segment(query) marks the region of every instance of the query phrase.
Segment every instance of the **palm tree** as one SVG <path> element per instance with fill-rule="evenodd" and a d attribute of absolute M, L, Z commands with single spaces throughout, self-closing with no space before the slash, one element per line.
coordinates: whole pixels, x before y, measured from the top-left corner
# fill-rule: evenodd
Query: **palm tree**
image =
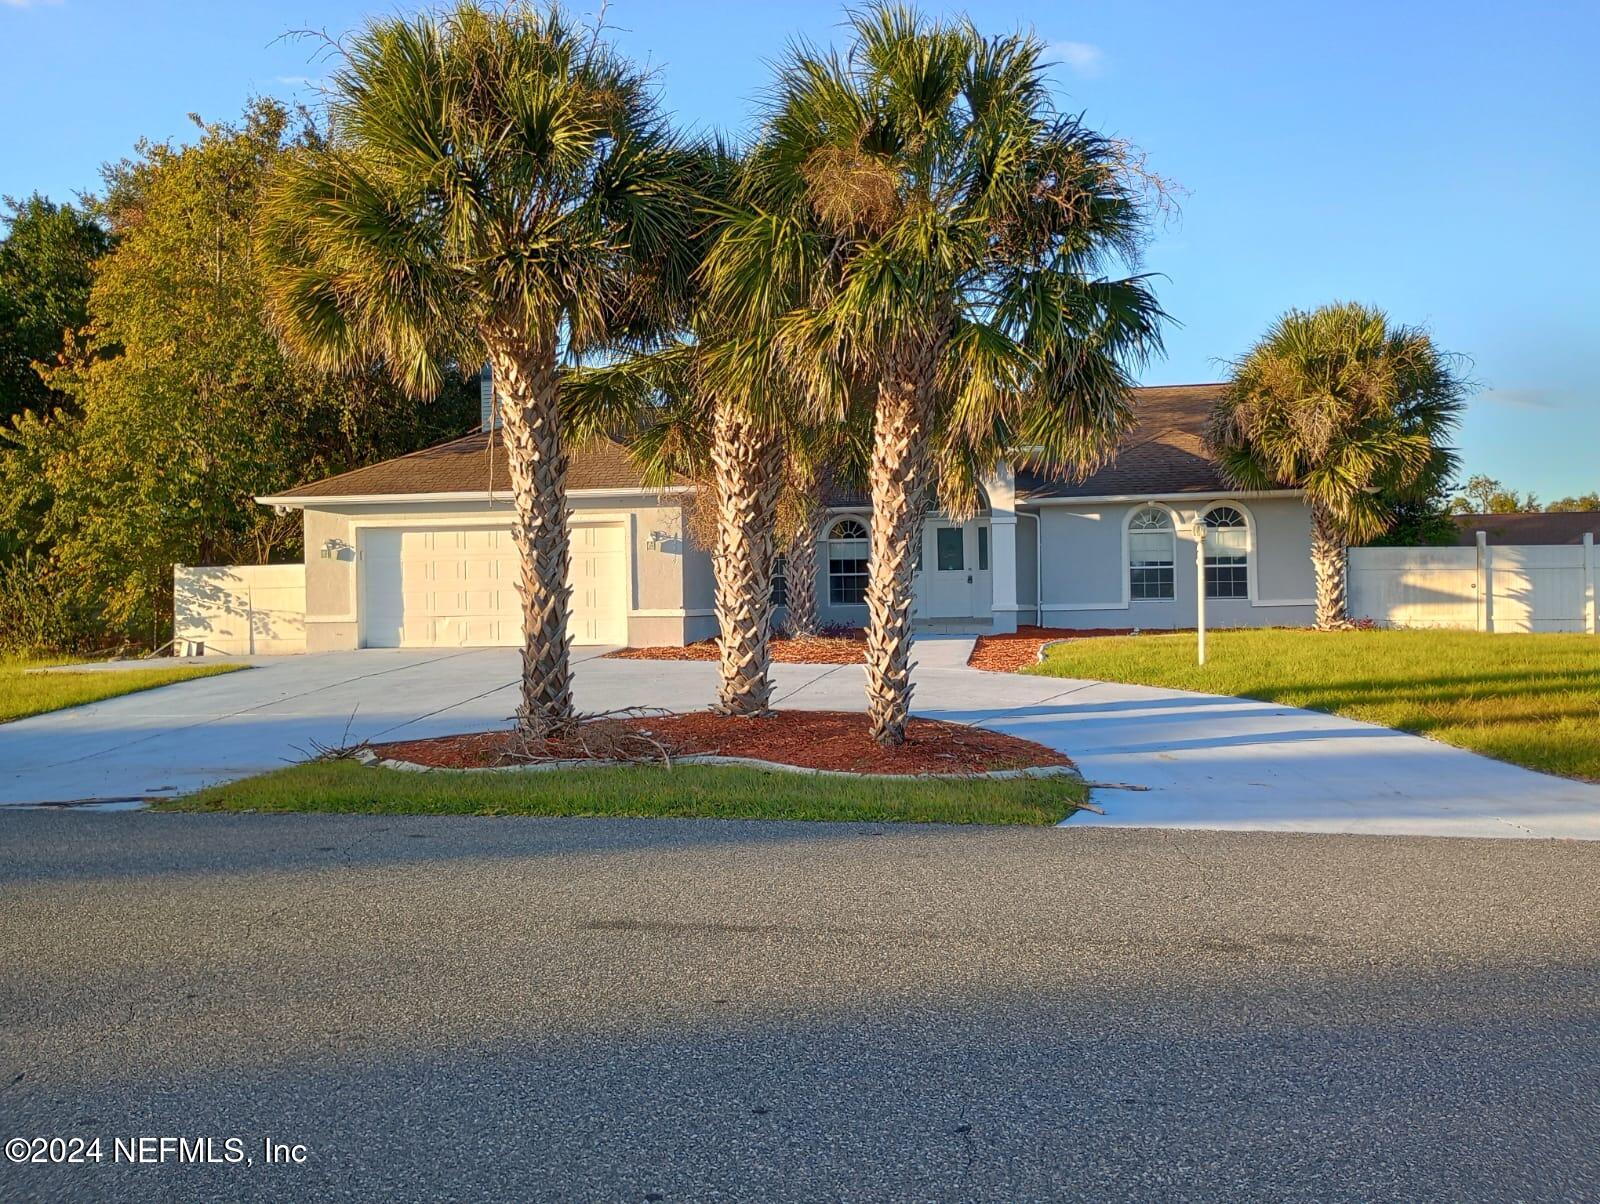
<path fill-rule="evenodd" d="M 1316 580 L 1316 624 L 1323 631 L 1347 625 L 1345 546 L 1374 539 L 1392 525 L 1396 503 L 1428 494 L 1453 473 L 1457 462 L 1452 449 L 1442 443 L 1457 426 L 1470 385 L 1459 373 L 1460 358 L 1439 350 L 1423 329 L 1392 324 L 1383 312 L 1354 303 L 1336 303 L 1309 312 L 1292 310 L 1279 319 L 1256 346 L 1234 363 L 1230 387 L 1213 414 L 1209 439 L 1223 474 L 1238 487 L 1248 489 L 1291 488 L 1303 490 L 1311 509 L 1311 554 Z"/>
<path fill-rule="evenodd" d="M 709 543 L 714 572 L 720 670 L 718 712 L 743 716 L 768 714 L 771 690 L 772 583 L 779 498 L 783 483 L 784 427 L 794 404 L 768 345 L 752 340 L 739 321 L 722 321 L 706 307 L 698 273 L 685 276 L 671 302 L 679 327 L 670 341 L 620 361 L 586 370 L 575 384 L 571 407 L 588 425 L 600 421 L 630 432 L 631 451 L 651 483 L 685 476 L 700 483 L 702 498 L 710 496 L 714 518 Z M 740 165 L 738 153 L 717 140 L 694 149 L 692 180 L 686 181 L 702 219 L 683 253 L 696 265 L 702 263 L 726 216 Z"/>
<path fill-rule="evenodd" d="M 787 537 L 784 541 L 786 629 L 791 636 L 808 637 L 817 635 L 822 627 L 817 592 L 818 568 L 818 549 L 827 515 L 827 491 L 831 482 L 826 460 L 807 446 L 791 443 L 786 454 L 784 486 L 780 501 L 780 527 L 786 529 Z"/>
<path fill-rule="evenodd" d="M 786 604 L 786 629 L 791 636 L 815 636 L 822 629 L 818 593 L 818 550 L 826 520 L 829 493 L 840 487 L 855 489 L 864 485 L 870 449 L 871 412 L 870 395 L 856 389 L 843 422 L 807 423 L 803 406 L 795 405 L 785 426 L 785 462 L 783 487 L 779 507 L 779 532 L 785 558 Z"/>
<path fill-rule="evenodd" d="M 1109 455 L 1130 420 L 1129 367 L 1159 345 L 1159 308 L 1141 276 L 1106 278 L 1105 269 L 1132 259 L 1146 225 L 1144 194 L 1127 149 L 1057 112 L 1044 77 L 1044 46 L 1030 34 L 983 38 L 966 22 L 933 21 L 907 9 L 878 5 L 850 17 L 851 45 L 842 55 L 797 46 L 780 65 L 771 103 L 739 199 L 707 266 L 712 306 L 769 333 L 823 419 L 843 413 L 851 379 L 871 381 L 874 397 L 869 564 L 868 697 L 872 734 L 883 744 L 902 742 L 910 707 L 912 573 L 924 512 L 935 490 L 946 511 L 959 518 L 979 506 L 979 479 L 1009 447 L 1044 465 L 1085 472 Z"/>
<path fill-rule="evenodd" d="M 575 24 L 557 7 L 464 1 L 440 15 L 374 20 L 348 43 L 328 92 L 326 140 L 291 157 L 268 191 L 263 224 L 270 307 L 286 343 L 318 364 L 346 371 L 376 356 L 419 399 L 437 393 L 441 362 L 491 363 L 499 396 L 514 504 L 513 535 L 520 554 L 524 649 L 519 728 L 538 736 L 573 720 L 567 627 L 570 594 L 565 444 L 560 401 L 565 368 L 595 347 L 650 333 L 680 265 L 678 255 L 691 215 L 679 187 L 682 164 L 643 76 L 592 30 Z"/>

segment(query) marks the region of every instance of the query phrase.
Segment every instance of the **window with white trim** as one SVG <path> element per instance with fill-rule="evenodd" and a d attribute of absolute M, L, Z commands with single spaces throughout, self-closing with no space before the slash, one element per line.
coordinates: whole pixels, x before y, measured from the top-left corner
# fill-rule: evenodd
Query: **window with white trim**
<path fill-rule="evenodd" d="M 1172 600 L 1175 595 L 1175 529 L 1170 513 L 1158 507 L 1145 507 L 1132 515 L 1129 526 L 1129 595 L 1133 600 Z"/>
<path fill-rule="evenodd" d="M 1205 574 L 1206 596 L 1213 599 L 1244 598 L 1249 597 L 1248 578 L 1249 535 L 1247 522 L 1240 511 L 1230 506 L 1216 506 L 1205 514 Z"/>
<path fill-rule="evenodd" d="M 828 545 L 829 603 L 841 605 L 856 605 L 865 603 L 868 574 L 868 533 L 863 523 L 854 518 L 843 518 L 834 523 L 829 532 Z"/>

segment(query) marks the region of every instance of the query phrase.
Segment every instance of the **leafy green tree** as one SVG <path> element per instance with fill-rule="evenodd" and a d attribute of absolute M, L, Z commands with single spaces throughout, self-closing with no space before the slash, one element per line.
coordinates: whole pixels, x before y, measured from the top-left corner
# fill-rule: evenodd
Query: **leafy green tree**
<path fill-rule="evenodd" d="M 380 356 L 396 380 L 420 397 L 441 387 L 440 363 L 490 360 L 497 383 L 514 505 L 512 533 L 520 555 L 524 650 L 519 728 L 537 737 L 574 719 L 567 629 L 570 606 L 566 443 L 560 399 L 565 368 L 600 347 L 649 337 L 663 322 L 694 215 L 682 184 L 683 158 L 665 126 L 646 77 L 614 51 L 598 31 L 577 25 L 559 8 L 516 2 L 490 6 L 466 0 L 441 14 L 371 21 L 342 48 L 329 91 L 327 142 L 302 148 L 277 174 L 267 207 L 271 308 L 289 347 L 320 367 L 345 371 Z"/>
<path fill-rule="evenodd" d="M 1230 387 L 1213 414 L 1209 439 L 1225 476 L 1242 489 L 1303 489 L 1311 508 L 1317 627 L 1328 630 L 1348 624 L 1345 546 L 1373 539 L 1395 522 L 1394 499 L 1425 498 L 1455 470 L 1455 453 L 1445 443 L 1457 426 L 1467 390 L 1454 357 L 1439 350 L 1425 331 L 1391 323 L 1381 311 L 1343 302 L 1308 312 L 1295 310 L 1282 316 L 1252 350 L 1235 362 Z"/>
<path fill-rule="evenodd" d="M 53 364 L 62 350 L 67 334 L 85 323 L 94 262 L 109 249 L 109 236 L 94 217 L 70 204 L 58 205 L 37 194 L 22 201 L 5 198 L 7 233 L 0 241 L 0 428 L 27 409 L 43 414 L 64 400 L 47 388 L 34 364 Z"/>
<path fill-rule="evenodd" d="M 941 21 L 879 3 L 849 17 L 850 46 L 840 55 L 797 46 L 782 62 L 740 201 L 711 257 L 708 281 L 713 305 L 755 331 L 752 355 L 769 342 L 786 356 L 823 420 L 844 414 L 853 380 L 866 380 L 874 391 L 868 603 L 868 706 L 873 737 L 886 745 L 903 742 L 912 696 L 910 650 L 915 549 L 933 492 L 951 516 L 970 515 L 980 503 L 980 480 L 1008 450 L 1024 450 L 1036 463 L 1081 472 L 1109 456 L 1131 420 L 1129 367 L 1159 345 L 1159 308 L 1144 278 L 1105 274 L 1134 256 L 1146 227 L 1145 180 L 1127 149 L 1057 111 L 1045 79 L 1043 44 L 1030 35 L 981 36 L 966 21 Z"/>
<path fill-rule="evenodd" d="M 1456 543 L 1459 529 L 1448 506 L 1446 491 L 1440 489 L 1424 497 L 1408 494 L 1388 499 L 1388 505 L 1392 515 L 1392 524 L 1387 530 L 1363 542 L 1365 546 L 1409 547 L 1446 546 Z"/>
<path fill-rule="evenodd" d="M 1536 512 L 1541 509 L 1537 496 L 1531 492 L 1523 495 L 1508 489 L 1498 480 L 1483 474 L 1474 474 L 1468 478 L 1460 493 L 1450 501 L 1451 513 L 1486 513 L 1499 514 Z"/>
<path fill-rule="evenodd" d="M 1600 491 L 1591 491 L 1585 494 L 1563 497 L 1545 506 L 1546 512 L 1583 512 L 1600 511 Z"/>
<path fill-rule="evenodd" d="M 77 643 L 161 643 L 168 624 L 173 563 L 253 563 L 294 557 L 301 550 L 298 522 L 257 505 L 253 497 L 463 433 L 476 423 L 476 376 L 451 372 L 434 404 L 420 407 L 371 365 L 352 377 L 335 376 L 286 359 L 264 316 L 256 224 L 261 183 L 289 145 L 309 145 L 316 135 L 275 103 L 260 102 L 239 125 L 206 124 L 193 145 L 143 144 L 134 158 L 109 170 L 103 209 L 116 246 L 99 261 L 82 336 L 68 345 L 46 382 L 68 400 L 50 414 L 27 414 L 0 435 L 0 529 L 11 532 L 13 570 L 71 604 Z"/>

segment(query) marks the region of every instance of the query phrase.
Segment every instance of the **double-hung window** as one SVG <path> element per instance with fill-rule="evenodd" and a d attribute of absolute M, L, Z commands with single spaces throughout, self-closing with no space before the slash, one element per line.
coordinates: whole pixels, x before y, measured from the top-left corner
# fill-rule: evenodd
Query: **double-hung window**
<path fill-rule="evenodd" d="M 1129 529 L 1129 596 L 1135 600 L 1170 600 L 1174 598 L 1175 530 L 1171 516 L 1166 510 L 1156 507 L 1144 507 L 1131 517 Z"/>
<path fill-rule="evenodd" d="M 865 603 L 868 574 L 868 533 L 863 523 L 854 518 L 844 518 L 835 522 L 829 531 L 828 542 L 829 603 L 841 605 L 856 605 Z"/>
<path fill-rule="evenodd" d="M 1205 535 L 1205 573 L 1206 597 L 1216 599 L 1244 599 L 1249 597 L 1248 577 L 1249 531 L 1245 518 L 1239 510 L 1230 506 L 1216 506 L 1204 515 Z"/>

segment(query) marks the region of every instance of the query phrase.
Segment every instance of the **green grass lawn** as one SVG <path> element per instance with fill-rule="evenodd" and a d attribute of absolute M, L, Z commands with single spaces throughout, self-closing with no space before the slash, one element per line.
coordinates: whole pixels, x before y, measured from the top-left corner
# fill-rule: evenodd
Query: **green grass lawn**
<path fill-rule="evenodd" d="M 225 664 L 71 673 L 36 674 L 24 671 L 44 664 L 62 664 L 59 660 L 45 662 L 0 658 L 0 723 L 183 681 L 241 669 L 241 665 Z"/>
<path fill-rule="evenodd" d="M 1085 639 L 1049 648 L 1044 662 L 1025 671 L 1060 677 L 1080 677 L 1247 697 L 1334 713 L 1424 735 L 1483 754 L 1548 772 L 1600 781 L 1600 637 L 1578 634 L 1497 635 L 1454 631 L 1350 631 L 1272 630 L 1215 631 L 1208 638 L 1208 664 L 1196 666 L 1194 634 Z"/>
<path fill-rule="evenodd" d="M 698 817 L 702 818 L 1044 825 L 1056 823 L 1072 812 L 1086 792 L 1074 778 L 952 781 L 882 781 L 798 775 L 724 766 L 616 767 L 554 772 L 418 773 L 364 766 L 351 760 L 308 762 L 157 805 L 158 810 L 313 812 L 621 817 Z"/>

